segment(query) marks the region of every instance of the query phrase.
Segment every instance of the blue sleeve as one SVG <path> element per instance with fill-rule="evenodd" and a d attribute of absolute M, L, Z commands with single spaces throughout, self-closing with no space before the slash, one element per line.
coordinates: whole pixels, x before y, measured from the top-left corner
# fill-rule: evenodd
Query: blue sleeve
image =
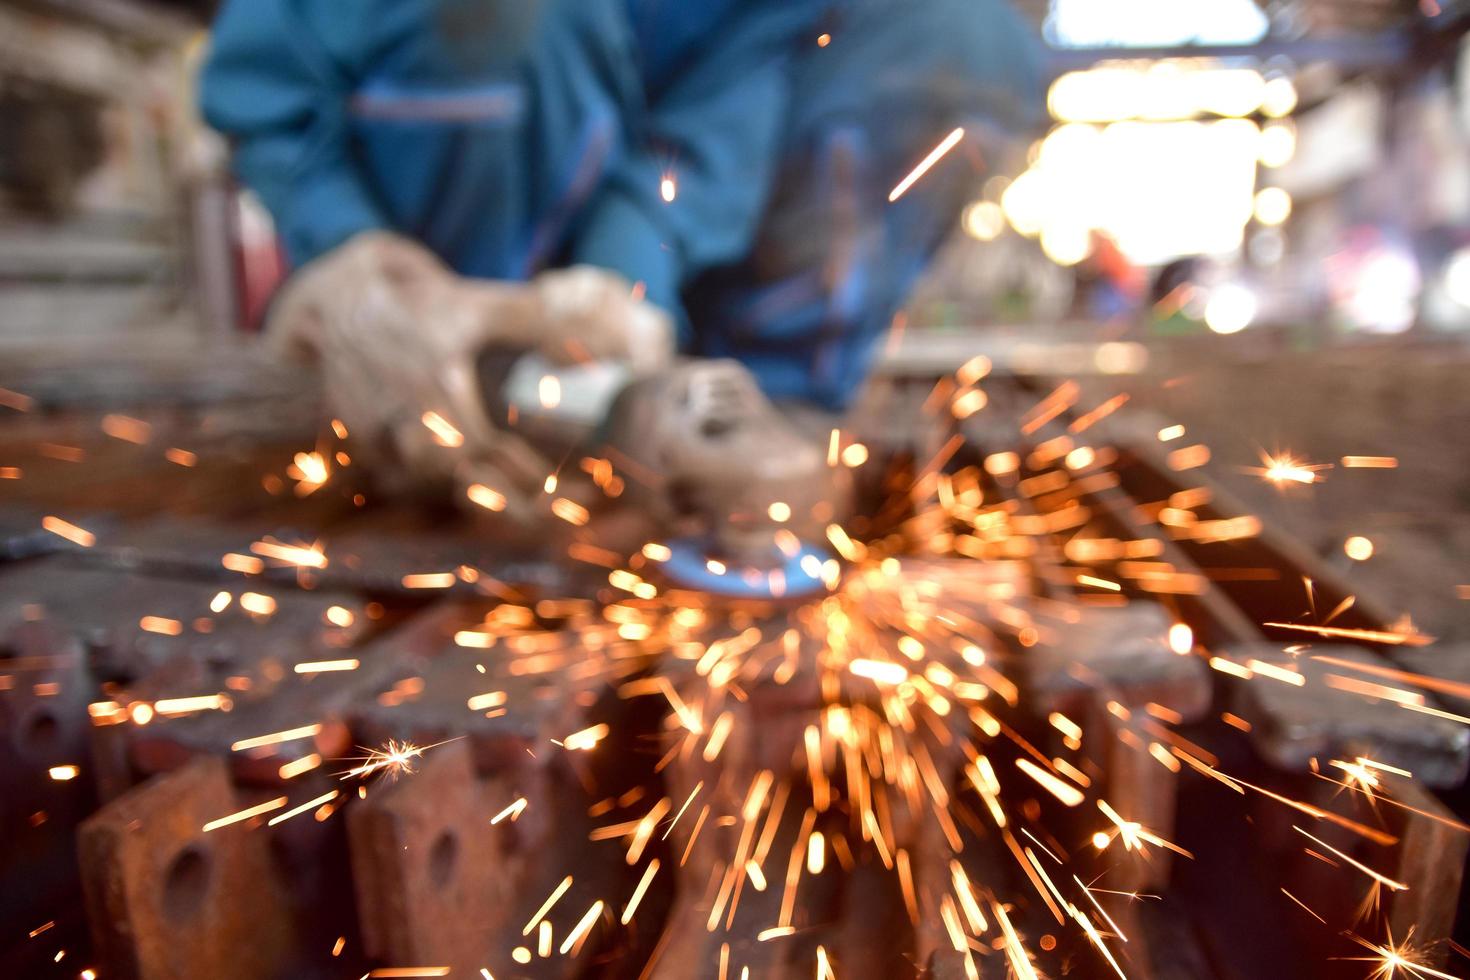
<path fill-rule="evenodd" d="M 429 3 L 424 0 L 227 0 L 213 30 L 210 54 L 201 79 L 203 117 L 232 140 L 236 172 L 270 208 L 293 262 L 304 263 L 362 231 L 385 226 L 383 215 L 350 155 L 347 100 L 366 67 L 420 31 Z"/>
<path fill-rule="evenodd" d="M 710 36 L 697 60 L 683 68 L 655 97 L 645 119 L 633 121 L 625 150 L 606 176 L 577 227 L 573 252 L 577 261 L 612 269 L 646 285 L 648 297 L 668 310 L 679 311 L 679 289 L 703 270 L 742 259 L 748 252 L 769 197 L 791 94 L 790 75 L 793 47 L 811 23 L 814 4 L 778 0 L 745 5 Z M 677 192 L 672 203 L 662 199 L 663 177 L 672 177 Z"/>

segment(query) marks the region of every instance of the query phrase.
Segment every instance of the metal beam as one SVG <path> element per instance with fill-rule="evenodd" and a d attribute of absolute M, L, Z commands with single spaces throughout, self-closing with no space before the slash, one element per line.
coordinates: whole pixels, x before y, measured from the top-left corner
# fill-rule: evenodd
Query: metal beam
<path fill-rule="evenodd" d="M 1196 44 L 1144 47 L 1111 46 L 1076 48 L 1052 48 L 1048 50 L 1047 63 L 1052 74 L 1084 69 L 1106 60 L 1156 60 L 1170 58 L 1202 58 L 1268 60 L 1283 58 L 1299 63 L 1326 61 L 1348 68 L 1361 69 L 1401 65 L 1411 54 L 1413 42 L 1407 31 L 1391 31 L 1368 36 L 1332 38 L 1267 39 L 1247 45 Z"/>

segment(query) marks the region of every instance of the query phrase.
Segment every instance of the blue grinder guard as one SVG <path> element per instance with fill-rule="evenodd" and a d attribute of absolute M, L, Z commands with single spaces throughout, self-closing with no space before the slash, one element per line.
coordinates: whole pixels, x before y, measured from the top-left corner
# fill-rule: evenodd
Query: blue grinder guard
<path fill-rule="evenodd" d="M 821 577 L 810 574 L 801 564 L 810 555 L 820 564 L 831 557 L 821 550 L 804 543 L 794 556 L 788 556 L 772 545 L 772 562 L 768 567 L 759 569 L 731 567 L 721 574 L 710 569 L 708 562 L 710 552 L 706 540 L 694 538 L 685 538 L 667 542 L 671 555 L 660 567 L 665 576 L 678 587 L 734 599 L 797 599 L 817 595 L 826 589 Z M 784 581 L 784 587 L 777 591 L 773 588 L 773 572 L 781 572 L 776 581 Z"/>

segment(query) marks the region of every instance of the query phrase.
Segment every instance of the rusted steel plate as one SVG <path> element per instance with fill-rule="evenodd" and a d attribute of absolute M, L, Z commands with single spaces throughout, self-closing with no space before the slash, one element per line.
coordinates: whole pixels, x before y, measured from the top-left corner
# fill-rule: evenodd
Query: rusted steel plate
<path fill-rule="evenodd" d="M 306 593 L 258 585 L 245 577 L 230 585 L 144 576 L 91 567 L 65 556 L 0 573 L 0 623 L 26 619 L 27 610 L 38 610 L 82 642 L 102 679 L 125 683 L 146 676 L 153 668 L 180 654 L 220 667 L 249 662 L 259 656 L 262 642 L 325 654 L 339 648 L 368 623 L 360 602 L 348 594 Z M 326 616 L 329 609 L 338 604 L 353 614 L 351 628 L 334 627 Z"/>
<path fill-rule="evenodd" d="M 96 947 L 107 976 L 153 980 L 194 980 L 201 977 L 247 980 L 281 975 L 293 942 L 291 919 L 272 869 L 266 837 L 243 821 L 206 832 L 205 825 L 239 812 L 256 800 L 238 798 L 228 780 L 226 767 L 220 759 L 201 759 L 173 773 L 158 777 L 108 804 L 82 825 L 79 834 L 84 890 Z"/>
<path fill-rule="evenodd" d="M 920 980 L 968 980 L 972 975 L 968 971 L 964 955 L 952 949 L 936 950 L 929 959 L 926 967 L 919 975 Z M 988 955 L 974 954 L 972 958 L 981 980 L 1005 980 L 1010 974 L 1004 958 L 997 954 Z"/>
<path fill-rule="evenodd" d="M 348 821 L 354 880 L 364 944 L 369 957 L 386 966 L 416 965 L 452 967 L 455 975 L 471 975 L 486 967 L 492 974 L 563 978 L 578 975 L 614 933 L 607 924 L 627 886 L 620 856 L 611 846 L 587 841 L 586 797 L 570 784 L 530 808 L 516 821 L 490 822 L 517 793 L 512 777 L 479 778 L 469 744 L 458 741 L 426 752 L 417 770 L 394 781 L 371 784 L 365 800 L 352 803 Z M 596 899 L 602 899 L 604 914 L 569 956 L 560 951 L 578 922 Z M 549 895 L 561 894 L 548 916 L 554 943 L 545 956 L 538 929 L 525 929 Z M 556 844 L 543 847 L 526 840 L 523 831 L 538 824 L 557 830 Z M 527 955 L 527 963 L 512 959 L 518 947 Z M 573 877 L 573 885 L 558 891 L 565 876 Z"/>
<path fill-rule="evenodd" d="M 1470 765 L 1470 728 L 1411 707 L 1439 708 L 1432 693 L 1399 679 L 1386 680 L 1374 671 L 1393 670 L 1389 661 L 1363 648 L 1344 645 L 1314 645 L 1299 657 L 1283 652 L 1279 646 L 1264 644 L 1221 651 L 1220 655 L 1252 671 L 1252 661 L 1265 665 L 1252 679 L 1234 684 L 1235 711 L 1253 724 L 1252 741 L 1269 762 L 1288 771 L 1305 771 L 1314 758 L 1321 767 L 1332 759 L 1350 760 L 1362 756 L 1410 771 L 1426 785 L 1436 788 L 1463 783 Z M 1300 684 L 1264 673 L 1284 670 L 1303 679 Z"/>
<path fill-rule="evenodd" d="M 95 766 L 88 749 L 87 701 L 93 687 L 79 643 L 39 615 L 0 629 L 0 921 L 18 921 L 37 916 L 37 925 L 75 905 L 75 827 L 96 804 L 93 782 Z"/>
<path fill-rule="evenodd" d="M 914 798 L 870 773 L 864 752 L 829 734 L 828 704 L 841 704 L 848 724 L 862 729 L 883 723 L 882 693 L 872 680 L 842 671 L 829 673 L 825 694 L 818 662 L 832 654 L 821 639 L 791 631 L 787 618 L 776 616 L 714 639 L 731 644 L 730 659 L 667 661 L 661 668 L 669 689 L 657 699 L 699 714 L 696 724 L 675 711 L 668 724 L 668 796 L 674 806 L 691 803 L 671 832 L 678 892 L 664 952 L 653 975 L 674 978 L 688 962 L 726 962 L 732 976 L 748 965 L 752 976 L 809 977 L 817 971 L 817 947 L 840 976 L 879 977 L 912 973 L 911 928 L 896 878 L 880 856 L 903 861 L 920 891 L 921 914 L 938 911 L 925 900 L 945 888 L 953 847 L 933 817 L 929 793 L 954 791 L 963 760 L 961 715 L 911 733 L 899 751 L 924 754 L 925 786 Z M 932 587 L 922 595 L 961 616 L 994 597 L 989 587 L 1003 583 L 1006 599 L 1014 595 L 1016 583 L 945 577 L 946 568 L 936 567 L 914 576 Z M 813 831 L 853 843 L 839 852 L 827 848 L 823 871 L 803 871 Z M 853 831 L 857 799 L 869 799 L 884 841 L 879 847 L 862 842 L 871 830 Z M 861 641 L 874 655 L 891 648 L 897 667 L 900 630 L 893 627 Z M 824 782 L 836 795 L 812 790 L 808 741 L 828 744 L 817 750 Z M 943 643 L 926 644 L 927 656 L 964 670 L 959 653 Z M 898 588 L 886 577 L 871 588 L 895 591 L 895 596 L 870 595 L 875 603 L 897 598 Z M 719 693 L 732 684 L 739 685 L 739 698 Z M 758 877 L 743 867 L 746 860 L 762 869 Z M 952 607 L 937 592 L 955 595 Z"/>
<path fill-rule="evenodd" d="M 67 685 L 62 697 L 50 700 L 57 725 L 91 727 L 96 764 L 86 778 L 96 780 L 105 798 L 118 794 L 142 774 L 167 770 L 201 750 L 227 757 L 236 739 L 230 721 L 199 724 L 203 716 L 226 715 L 239 706 L 243 724 L 267 725 L 270 714 L 293 719 L 296 706 L 286 695 L 276 704 L 270 698 L 310 684 L 331 671 L 295 673 L 300 665 L 334 665 L 353 657 L 352 647 L 372 626 L 365 604 L 351 595 L 281 589 L 253 584 L 221 588 L 218 584 L 154 578 L 91 567 L 64 555 L 0 572 L 0 625 L 40 619 L 85 669 L 84 681 Z"/>
<path fill-rule="evenodd" d="M 134 758 L 165 769 L 182 755 L 211 754 L 229 758 L 235 780 L 256 785 L 285 785 L 307 773 L 347 771 L 362 753 L 362 743 L 373 741 L 352 730 L 349 719 L 363 699 L 418 675 L 427 658 L 442 650 L 464 615 L 450 606 L 434 607 L 362 642 L 348 630 L 329 649 L 264 643 L 256 660 L 236 666 L 229 676 L 232 703 L 229 712 L 207 711 L 176 719 L 143 737 L 133 732 Z"/>
<path fill-rule="evenodd" d="M 0 511 L 0 562 L 5 562 L 39 557 L 76 547 L 69 542 L 45 529 L 42 524 L 44 514 L 37 510 L 8 507 Z"/>
<path fill-rule="evenodd" d="M 1422 682 L 1429 686 L 1434 696 L 1448 710 L 1464 715 L 1470 712 L 1470 643 L 1440 643 L 1425 647 L 1395 651 L 1393 659 L 1406 670 L 1423 675 Z"/>
<path fill-rule="evenodd" d="M 1401 839 L 1392 877 L 1410 886 L 1387 896 L 1387 918 L 1394 935 L 1408 935 L 1412 929 L 1429 964 L 1442 970 L 1449 965 L 1450 949 L 1446 941 L 1454 934 L 1470 837 L 1439 801 L 1413 780 L 1394 780 L 1390 789 L 1395 799 L 1409 808 L 1402 811 Z"/>
<path fill-rule="evenodd" d="M 379 507 L 343 522 L 334 513 L 326 523 L 282 523 L 244 518 L 227 523 L 192 520 L 155 520 L 99 536 L 98 545 L 81 553 L 83 559 L 101 566 L 159 576 L 197 576 L 225 581 L 239 579 L 229 568 L 260 563 L 250 579 L 286 586 L 346 590 L 401 599 L 429 599 L 443 596 L 590 595 L 606 585 L 605 572 L 542 559 L 528 552 L 519 557 L 492 534 L 474 532 L 470 524 L 457 525 L 452 517 L 431 522 L 421 513 L 398 507 Z M 260 555 L 270 542 L 317 549 L 323 561 L 322 567 L 306 567 Z"/>
<path fill-rule="evenodd" d="M 86 708 L 91 692 L 91 679 L 81 643 L 35 609 L 27 616 L 5 625 L 0 634 L 0 749 L 10 761 L 0 773 L 0 787 L 5 787 L 3 808 L 8 812 L 26 802 L 13 780 L 30 781 L 37 772 L 44 774 L 49 767 L 83 762 L 87 740 Z"/>
<path fill-rule="evenodd" d="M 470 974 L 489 963 L 497 931 L 507 922 L 516 875 L 510 863 L 524 863 L 531 856 L 506 853 L 503 834 L 489 823 L 491 804 L 474 772 L 467 745 L 452 744 L 430 752 L 414 776 L 371 787 L 367 800 L 353 806 L 348 818 L 358 908 L 367 954 L 389 964 L 452 966 L 459 972 Z"/>
<path fill-rule="evenodd" d="M 726 866 L 736 851 L 694 873 L 695 859 L 677 868 L 678 888 L 662 948 L 649 975 L 656 980 L 675 980 L 692 974 L 717 976 L 722 962 L 727 976 L 740 976 L 747 967 L 750 976 L 803 980 L 818 975 L 818 950 L 836 976 L 868 980 L 915 974 L 910 928 L 896 878 L 871 848 L 854 846 L 850 868 L 829 849 L 827 867 L 815 875 L 802 870 L 788 907 L 784 883 L 790 861 L 803 864 L 807 809 L 811 803 L 799 787 L 781 811 L 765 863 L 765 888 L 756 888 L 754 878 Z M 830 834 L 838 834 L 847 817 L 832 812 L 817 822 Z M 672 848 L 675 861 L 682 853 L 682 841 Z M 757 839 L 765 837 L 763 821 Z M 720 818 L 711 813 L 707 825 Z"/>
<path fill-rule="evenodd" d="M 1211 687 L 1206 666 L 1192 651 L 1177 654 L 1169 645 L 1170 620 L 1160 606 L 1136 601 L 1119 608 L 1068 607 L 1065 617 L 1037 624 L 1038 643 L 1022 652 L 1021 666 L 1030 684 L 1022 686 L 1022 695 L 1040 718 L 1059 711 L 1080 728 L 1083 754 L 1094 764 L 1095 789 L 1128 819 L 1145 825 L 1169 840 L 1173 833 L 1177 804 L 1177 764 L 1168 753 L 1167 728 L 1157 720 L 1162 713 L 1175 723 L 1199 719 L 1210 705 Z M 1169 879 L 1172 860 L 1167 852 L 1155 853 L 1146 862 L 1116 849 L 1108 854 L 1109 878 L 1119 888 L 1159 888 Z"/>
<path fill-rule="evenodd" d="M 540 935 L 522 936 L 523 925 L 568 874 L 575 879 L 550 916 L 559 946 L 595 899 L 608 910 L 637 883 L 617 842 L 588 839 L 596 824 L 622 819 L 602 807 L 595 822 L 588 812 L 601 799 L 653 801 L 643 785 L 655 758 L 638 743 L 645 726 L 629 718 L 629 704 L 613 696 L 611 684 L 640 661 L 612 657 L 617 648 L 584 646 L 590 606 L 561 631 L 541 629 L 526 608 L 503 609 L 482 602 L 442 604 L 370 646 L 395 659 L 391 672 L 361 675 L 343 709 L 357 745 L 371 750 L 393 743 L 422 747 L 422 769 L 392 782 L 368 782 L 366 801 L 353 804 L 352 830 L 355 877 L 369 951 L 385 965 L 430 961 L 512 975 L 567 976 L 584 969 L 591 958 L 615 959 L 651 941 L 650 928 L 626 933 L 597 924 L 573 960 L 558 953 L 542 958 Z M 445 877 L 448 864 L 464 870 L 453 886 L 462 906 L 453 914 L 473 920 L 474 928 L 444 923 L 452 902 L 389 899 L 371 911 L 363 894 L 406 889 L 411 898 Z M 490 640 L 486 619 L 519 625 Z M 528 966 L 510 958 L 518 946 L 536 953 Z M 447 833 L 466 843 L 438 843 L 439 864 L 432 862 L 434 844 Z M 455 847 L 469 855 L 456 863 L 446 857 Z M 591 748 L 573 749 L 578 731 Z"/>
<path fill-rule="evenodd" d="M 1170 619 L 1159 605 L 1136 601 L 1118 608 L 1068 607 L 1067 618 L 1049 618 L 1038 622 L 1038 641 L 1021 655 L 1020 665 L 1029 684 L 1026 696 L 1044 713 L 1096 697 L 1111 698 L 1129 705 L 1141 705 L 1149 701 L 1167 706 L 1188 719 L 1198 717 L 1208 708 L 1210 693 L 1208 670 L 1196 656 L 1176 654 L 1169 646 Z"/>

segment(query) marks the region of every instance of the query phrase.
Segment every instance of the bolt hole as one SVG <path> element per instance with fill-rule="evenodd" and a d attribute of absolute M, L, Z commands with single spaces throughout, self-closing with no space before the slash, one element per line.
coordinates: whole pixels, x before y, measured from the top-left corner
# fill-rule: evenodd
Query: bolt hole
<path fill-rule="evenodd" d="M 165 874 L 163 897 L 163 909 L 166 916 L 175 923 L 187 923 L 197 916 L 206 903 L 210 876 L 210 861 L 204 850 L 196 844 L 185 848 L 174 857 Z"/>
<path fill-rule="evenodd" d="M 452 832 L 446 830 L 441 832 L 432 845 L 429 858 L 429 871 L 431 883 L 437 888 L 443 888 L 448 885 L 454 874 L 458 853 L 458 840 Z"/>

